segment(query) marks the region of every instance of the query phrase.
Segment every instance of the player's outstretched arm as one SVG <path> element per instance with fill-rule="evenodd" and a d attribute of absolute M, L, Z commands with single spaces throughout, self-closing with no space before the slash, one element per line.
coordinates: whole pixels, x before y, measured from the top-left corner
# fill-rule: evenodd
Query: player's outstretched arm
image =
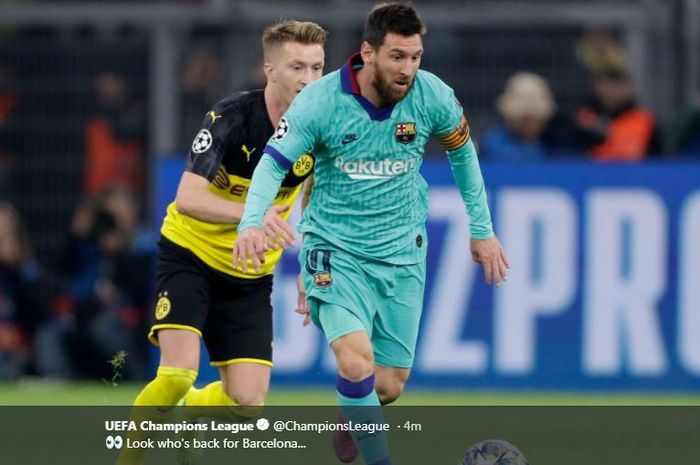
<path fill-rule="evenodd" d="M 287 170 L 280 166 L 272 157 L 265 153 L 261 158 L 254 172 L 244 208 L 244 213 L 238 228 L 238 237 L 234 245 L 233 256 L 233 268 L 240 268 L 244 273 L 248 272 L 247 260 L 251 258 L 256 272 L 260 273 L 260 266 L 265 260 L 264 254 L 268 247 L 264 228 L 265 224 L 266 212 L 268 213 Z"/>
<path fill-rule="evenodd" d="M 445 139 L 441 140 L 446 147 L 448 157 L 455 180 L 470 217 L 470 229 L 471 239 L 470 246 L 473 260 L 483 266 L 486 284 L 498 286 L 507 279 L 507 269 L 510 265 L 501 244 L 493 233 L 493 228 L 486 198 L 485 188 L 473 142 L 469 137 L 469 129 L 463 116 L 460 124 L 448 139 L 454 142 L 444 143 Z"/>
<path fill-rule="evenodd" d="M 204 222 L 218 224 L 225 224 L 238 223 L 243 215 L 243 204 L 224 199 L 211 192 L 208 188 L 210 181 L 206 178 L 202 176 L 191 172 L 185 171 L 182 176 L 179 184 L 175 201 L 178 212 Z"/>
<path fill-rule="evenodd" d="M 485 239 L 480 239 L 472 238 L 470 242 L 470 247 L 473 260 L 477 263 L 481 264 L 484 270 L 485 280 L 486 284 L 494 284 L 497 288 L 502 281 L 507 280 L 507 269 L 511 266 L 499 241 L 495 235 L 493 235 Z"/>

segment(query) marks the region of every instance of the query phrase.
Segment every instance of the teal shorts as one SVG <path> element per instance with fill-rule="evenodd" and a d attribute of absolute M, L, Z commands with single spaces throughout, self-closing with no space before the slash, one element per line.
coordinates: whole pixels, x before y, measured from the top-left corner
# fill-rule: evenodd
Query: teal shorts
<path fill-rule="evenodd" d="M 374 358 L 377 365 L 389 367 L 410 368 L 413 363 L 422 308 L 425 283 L 425 260 L 415 264 L 397 265 L 364 259 L 339 249 L 311 235 L 306 235 L 300 255 L 301 271 L 312 320 L 324 333 L 329 344 L 340 337 L 356 331 L 365 331 L 370 338 L 374 349 Z"/>

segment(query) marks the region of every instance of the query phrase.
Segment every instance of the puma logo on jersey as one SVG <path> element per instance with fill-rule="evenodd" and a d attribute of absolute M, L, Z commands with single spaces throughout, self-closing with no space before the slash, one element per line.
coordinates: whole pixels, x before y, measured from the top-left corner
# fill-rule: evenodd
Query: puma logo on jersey
<path fill-rule="evenodd" d="M 252 154 L 256 149 L 255 147 L 251 150 L 250 151 L 244 143 L 241 148 L 244 153 L 245 153 L 247 162 L 250 162 L 250 158 Z"/>
<path fill-rule="evenodd" d="M 212 122 L 212 124 L 216 122 L 217 118 L 218 119 L 223 117 L 221 115 L 217 115 L 214 111 L 209 111 L 207 114 L 207 116 L 211 118 Z"/>

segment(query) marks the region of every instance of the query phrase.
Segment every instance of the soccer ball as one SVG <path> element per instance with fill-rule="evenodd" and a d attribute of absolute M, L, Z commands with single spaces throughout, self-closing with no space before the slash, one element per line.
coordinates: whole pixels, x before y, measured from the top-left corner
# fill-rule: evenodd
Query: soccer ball
<path fill-rule="evenodd" d="M 486 440 L 473 445 L 468 449 L 459 465 L 528 465 L 527 460 L 517 447 L 505 441 L 504 440 Z"/>

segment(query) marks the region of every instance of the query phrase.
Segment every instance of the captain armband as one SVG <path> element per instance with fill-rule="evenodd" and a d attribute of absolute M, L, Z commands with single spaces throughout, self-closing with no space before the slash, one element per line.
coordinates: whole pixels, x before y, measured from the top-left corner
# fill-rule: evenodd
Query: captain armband
<path fill-rule="evenodd" d="M 450 151 L 458 149 L 465 145 L 469 138 L 470 134 L 470 128 L 466 118 L 463 114 L 456 128 L 445 135 L 441 137 L 438 137 L 438 141 L 445 149 Z"/>

